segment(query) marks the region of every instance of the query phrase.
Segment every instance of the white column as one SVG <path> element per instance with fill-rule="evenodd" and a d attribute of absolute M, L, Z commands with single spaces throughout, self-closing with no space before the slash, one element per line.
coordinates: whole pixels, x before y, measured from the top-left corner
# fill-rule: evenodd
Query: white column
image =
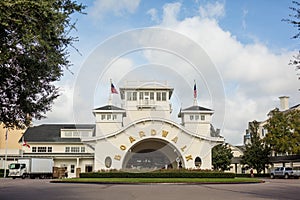
<path fill-rule="evenodd" d="M 77 158 L 76 168 L 80 167 L 79 166 L 79 164 L 80 158 Z"/>

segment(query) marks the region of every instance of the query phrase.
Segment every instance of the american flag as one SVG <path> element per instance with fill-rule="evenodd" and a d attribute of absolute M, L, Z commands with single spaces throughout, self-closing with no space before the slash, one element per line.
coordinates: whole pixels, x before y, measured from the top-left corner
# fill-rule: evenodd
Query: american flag
<path fill-rule="evenodd" d="M 197 94 L 196 83 L 194 85 L 194 98 L 197 98 Z"/>
<path fill-rule="evenodd" d="M 118 92 L 116 88 L 114 86 L 112 82 L 111 84 L 111 93 L 114 94 L 118 94 Z"/>

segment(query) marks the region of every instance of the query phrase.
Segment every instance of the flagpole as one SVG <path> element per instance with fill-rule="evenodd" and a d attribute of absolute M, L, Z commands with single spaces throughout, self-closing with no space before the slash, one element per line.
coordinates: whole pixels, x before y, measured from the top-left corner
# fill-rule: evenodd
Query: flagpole
<path fill-rule="evenodd" d="M 7 153 L 8 139 L 8 127 L 6 128 L 6 132 L 5 139 L 6 137 L 5 150 L 5 157 L 4 166 L 5 164 L 4 169 L 4 178 L 6 178 L 7 163 Z"/>
<path fill-rule="evenodd" d="M 23 149 L 24 139 L 24 135 L 23 133 L 22 139 L 22 143 L 21 156 L 23 159 L 24 150 Z"/>

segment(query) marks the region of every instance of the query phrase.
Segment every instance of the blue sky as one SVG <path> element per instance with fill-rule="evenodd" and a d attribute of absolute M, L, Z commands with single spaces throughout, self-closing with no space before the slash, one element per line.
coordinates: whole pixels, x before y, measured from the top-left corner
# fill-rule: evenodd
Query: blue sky
<path fill-rule="evenodd" d="M 252 0 L 236 1 L 232 0 L 224 1 L 215 1 L 203 0 L 195 1 L 190 0 L 186 1 L 179 1 L 181 4 L 182 10 L 179 14 L 178 19 L 182 19 L 195 16 L 199 11 L 199 6 L 209 3 L 219 2 L 224 5 L 226 12 L 219 20 L 219 25 L 226 31 L 228 31 L 239 39 L 242 43 L 251 43 L 255 40 L 258 40 L 263 43 L 276 50 L 281 49 L 285 49 L 292 50 L 297 48 L 296 41 L 292 39 L 290 39 L 296 31 L 292 26 L 281 20 L 285 18 L 289 18 L 289 14 L 291 14 L 289 7 L 294 5 L 288 0 L 283 0 L 271 2 L 264 0 Z M 156 26 L 158 22 L 151 21 L 151 17 L 147 12 L 153 8 L 157 10 L 158 19 L 161 20 L 161 16 L 163 12 L 163 6 L 167 3 L 173 3 L 178 1 L 167 1 L 156 0 L 152 1 L 140 1 L 134 12 L 131 13 L 125 9 L 117 11 L 121 14 L 116 14 L 110 10 L 94 18 L 90 16 L 90 10 L 94 8 L 95 3 L 91 1 L 86 5 L 87 1 L 82 1 L 87 7 L 88 14 L 84 16 L 77 15 L 73 18 L 79 19 L 77 24 L 78 30 L 75 34 L 79 34 L 81 40 L 88 40 L 91 32 L 97 32 L 97 36 L 91 36 L 94 38 L 105 39 L 105 38 L 125 30 L 136 28 L 152 26 Z"/>
<path fill-rule="evenodd" d="M 56 100 L 51 113 L 47 113 L 47 119 L 34 123 L 94 123 L 91 109 L 107 104 L 109 89 L 109 79 L 112 78 L 116 86 L 121 86 L 125 79 L 149 79 L 149 73 L 151 78 L 162 79 L 168 79 L 169 83 L 175 88 L 173 102 L 175 117 L 181 106 L 190 106 L 192 102 L 192 87 L 194 79 L 197 79 L 198 101 L 200 105 L 214 109 L 215 113 L 214 124 L 216 128 L 221 128 L 221 133 L 231 144 L 241 144 L 248 122 L 254 120 L 265 120 L 267 111 L 279 106 L 278 96 L 286 95 L 290 97 L 290 106 L 298 104 L 300 97 L 298 90 L 300 83 L 297 79 L 295 70 L 288 64 L 289 60 L 299 48 L 297 40 L 289 39 L 296 33 L 296 29 L 282 20 L 291 14 L 289 7 L 293 5 L 289 0 L 272 1 L 262 0 L 221 0 L 217 1 L 203 0 L 186 1 L 136 0 L 96 0 L 92 1 L 78 1 L 87 4 L 86 15 L 75 14 L 72 19 L 77 20 L 77 31 L 72 32 L 73 36 L 78 36 L 79 41 L 74 44 L 81 53 L 81 55 L 72 49 L 70 59 L 73 64 L 72 71 L 74 75 L 66 71 L 64 77 L 57 84 L 61 89 L 61 96 Z M 149 50 L 131 51 L 125 55 L 112 54 L 118 53 L 118 49 L 127 49 L 123 45 L 133 46 L 145 39 L 146 34 L 133 40 L 123 40 L 127 32 L 138 33 L 141 28 L 148 31 L 147 27 L 158 27 L 164 30 L 171 30 L 175 33 L 170 35 L 170 39 L 179 37 L 181 41 L 173 40 L 171 49 L 196 44 L 203 52 L 191 59 L 203 58 L 210 60 L 206 67 L 199 64 L 197 71 L 171 55 L 166 51 Z M 188 48 L 180 50 L 184 53 L 192 54 L 199 50 Z M 212 77 L 207 66 L 211 64 L 216 72 Z M 109 66 L 103 63 L 104 59 L 112 61 Z M 120 104 L 118 97 L 114 97 L 116 106 Z M 93 91 L 88 95 L 83 95 L 92 87 Z M 216 78 L 221 81 L 215 83 L 217 87 L 211 82 Z M 182 80 L 185 84 L 178 85 L 178 80 Z M 80 115 L 80 119 L 74 119 L 75 115 Z M 112 46 L 103 48 L 107 43 Z M 83 88 L 81 93 L 78 85 Z M 120 43 L 112 43 L 120 40 Z M 221 97 L 222 101 L 216 101 Z"/>

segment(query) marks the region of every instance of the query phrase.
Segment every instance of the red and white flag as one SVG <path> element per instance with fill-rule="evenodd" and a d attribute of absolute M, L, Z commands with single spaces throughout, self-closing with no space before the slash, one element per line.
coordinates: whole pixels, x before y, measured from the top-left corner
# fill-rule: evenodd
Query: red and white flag
<path fill-rule="evenodd" d="M 197 98 L 197 94 L 196 83 L 194 83 L 194 98 L 196 99 Z"/>
<path fill-rule="evenodd" d="M 111 84 L 111 93 L 114 94 L 118 94 L 118 92 L 114 85 L 113 84 L 112 82 Z"/>
<path fill-rule="evenodd" d="M 30 148 L 30 146 L 24 139 L 23 142 L 22 146 L 26 146 L 26 147 Z"/>

